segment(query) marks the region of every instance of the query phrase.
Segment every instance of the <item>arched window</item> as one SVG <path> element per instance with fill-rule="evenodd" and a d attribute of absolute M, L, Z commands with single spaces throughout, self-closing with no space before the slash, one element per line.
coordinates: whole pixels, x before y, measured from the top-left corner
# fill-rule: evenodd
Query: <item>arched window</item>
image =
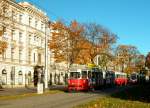
<path fill-rule="evenodd" d="M 3 69 L 2 72 L 2 74 L 7 74 L 6 69 Z"/>
<path fill-rule="evenodd" d="M 20 70 L 18 74 L 21 75 L 22 75 L 22 71 Z"/>
<path fill-rule="evenodd" d="M 21 85 L 22 85 L 23 81 L 22 71 L 20 70 L 18 73 L 19 77 L 18 75 L 18 84 Z"/>
<path fill-rule="evenodd" d="M 3 69 L 2 72 L 2 80 L 1 78 L 2 82 L 2 85 L 6 85 L 7 83 L 7 73 L 6 69 Z"/>
<path fill-rule="evenodd" d="M 31 71 L 29 71 L 28 74 L 28 76 L 31 76 Z"/>

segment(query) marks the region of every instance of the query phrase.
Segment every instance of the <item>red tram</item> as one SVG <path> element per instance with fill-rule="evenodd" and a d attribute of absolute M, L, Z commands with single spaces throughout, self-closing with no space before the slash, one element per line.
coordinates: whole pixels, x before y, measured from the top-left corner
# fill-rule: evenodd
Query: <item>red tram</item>
<path fill-rule="evenodd" d="M 82 69 L 72 70 L 69 72 L 68 87 L 68 91 L 74 90 L 79 91 L 86 91 L 92 89 L 98 88 L 100 86 L 104 84 L 103 80 L 103 76 L 102 71 L 101 72 L 98 68 L 95 68 L 91 69 Z"/>
<path fill-rule="evenodd" d="M 126 85 L 127 85 L 127 80 L 128 82 L 127 75 L 128 74 L 121 72 L 115 72 L 115 84 L 119 86 Z"/>
<path fill-rule="evenodd" d="M 127 74 L 125 73 L 119 72 L 107 71 L 103 71 L 98 68 L 93 68 L 91 69 L 80 69 L 70 70 L 68 76 L 68 91 L 74 90 L 79 91 L 87 91 L 91 89 L 94 90 L 92 89 L 97 89 L 101 87 L 111 87 L 115 85 L 121 86 L 122 85 L 126 85 L 127 83 Z"/>

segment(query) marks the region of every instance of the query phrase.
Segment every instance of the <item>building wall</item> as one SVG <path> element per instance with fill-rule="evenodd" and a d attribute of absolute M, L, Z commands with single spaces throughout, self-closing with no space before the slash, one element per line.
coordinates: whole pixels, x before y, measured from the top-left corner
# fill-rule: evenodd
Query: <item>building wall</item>
<path fill-rule="evenodd" d="M 19 4 L 10 0 L 6 1 L 4 0 L 3 4 L 0 4 L 3 8 L 3 5 L 5 10 L 0 16 L 0 28 L 5 28 L 5 30 L 1 37 L 0 35 L 0 40 L 5 41 L 9 44 L 6 50 L 3 54 L 0 54 L 0 83 L 1 83 L 3 87 L 21 87 L 27 85 L 32 84 L 33 80 L 33 78 L 34 66 L 37 65 L 44 66 L 45 58 L 45 31 L 46 25 L 48 21 L 48 18 L 45 13 L 33 6 L 26 2 L 19 3 Z"/>

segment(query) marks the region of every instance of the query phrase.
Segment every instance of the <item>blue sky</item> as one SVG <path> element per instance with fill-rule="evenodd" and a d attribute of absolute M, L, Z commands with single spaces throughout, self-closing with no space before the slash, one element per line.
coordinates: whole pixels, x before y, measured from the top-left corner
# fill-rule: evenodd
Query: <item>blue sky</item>
<path fill-rule="evenodd" d="M 119 39 L 118 40 L 118 44 L 126 44 L 133 45 L 137 46 L 139 50 L 141 53 L 146 55 L 150 50 L 150 21 L 150 0 L 26 0 L 31 2 L 36 5 L 37 5 L 45 10 L 50 18 L 50 19 L 54 20 L 59 19 L 63 19 L 67 21 L 70 21 L 75 19 L 80 22 L 85 22 L 89 23 L 90 22 L 94 22 L 99 23 L 118 35 Z"/>

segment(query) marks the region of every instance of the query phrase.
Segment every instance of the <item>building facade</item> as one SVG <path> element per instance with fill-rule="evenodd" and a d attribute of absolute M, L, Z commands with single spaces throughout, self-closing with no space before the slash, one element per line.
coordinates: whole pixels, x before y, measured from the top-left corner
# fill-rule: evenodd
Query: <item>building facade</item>
<path fill-rule="evenodd" d="M 7 47 L 1 51 L 0 56 L 0 84 L 4 87 L 21 87 L 27 85 L 29 85 L 28 86 L 33 84 L 33 80 L 34 68 L 36 65 L 41 66 L 45 66 L 45 64 L 48 64 L 48 58 L 46 54 L 47 49 L 45 49 L 47 45 L 48 31 L 48 22 L 49 20 L 45 13 L 31 4 L 27 2 L 22 2 L 18 3 L 13 0 L 1 0 L 0 3 L 0 39 L 1 43 L 3 42 L 7 42 Z"/>

